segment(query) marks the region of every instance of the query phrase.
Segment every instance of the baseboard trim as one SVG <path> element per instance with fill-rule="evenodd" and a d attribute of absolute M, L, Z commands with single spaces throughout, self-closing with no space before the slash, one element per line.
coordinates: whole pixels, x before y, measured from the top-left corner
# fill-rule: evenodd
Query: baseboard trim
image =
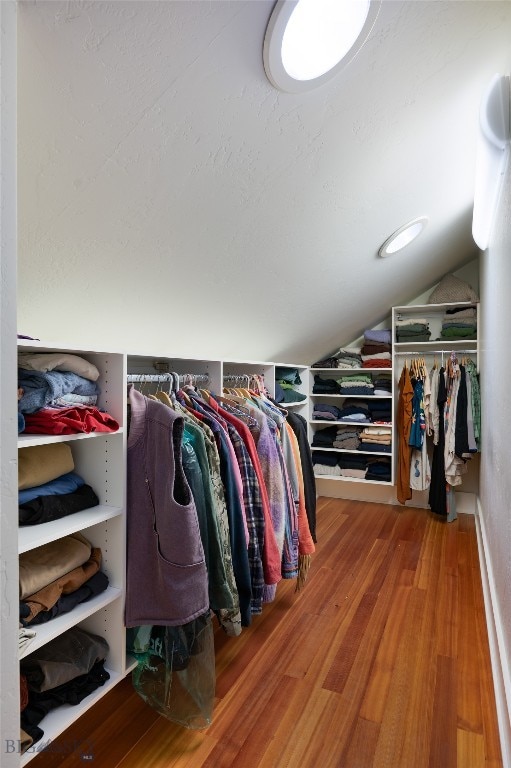
<path fill-rule="evenodd" d="M 511 768 L 511 721 L 510 717 L 511 693 L 511 671 L 509 661 L 509 655 L 506 650 L 498 601 L 496 595 L 491 556 L 487 543 L 487 538 L 483 513 L 479 497 L 476 498 L 476 513 L 475 517 L 480 565 L 491 660 L 503 764 L 503 768 Z"/>
<path fill-rule="evenodd" d="M 399 505 L 396 486 L 384 483 L 378 484 L 370 484 L 351 481 L 334 480 L 324 477 L 316 479 L 316 486 L 317 496 L 323 496 L 355 501 L 364 501 L 388 504 Z M 472 492 L 456 491 L 456 509 L 458 513 L 475 515 L 477 495 Z M 407 501 L 405 506 L 429 509 L 428 500 L 429 491 L 414 491 L 411 499 Z"/>

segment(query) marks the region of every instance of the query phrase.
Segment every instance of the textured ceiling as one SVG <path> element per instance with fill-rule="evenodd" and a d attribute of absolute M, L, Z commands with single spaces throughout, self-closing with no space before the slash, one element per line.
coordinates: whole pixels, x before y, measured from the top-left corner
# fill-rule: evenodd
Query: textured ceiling
<path fill-rule="evenodd" d="M 274 3 L 266 0 L 19 2 L 18 75 L 19 133 L 19 331 L 50 340 L 149 352 L 163 350 L 182 356 L 264 359 L 310 363 L 384 318 L 390 306 L 408 301 L 478 253 L 471 238 L 475 140 L 480 96 L 493 73 L 510 73 L 511 2 L 384 1 L 371 36 L 355 60 L 333 80 L 315 91 L 293 96 L 279 92 L 266 79 L 262 63 L 262 39 Z M 377 249 L 392 231 L 419 214 L 431 219 L 420 240 L 390 259 L 378 259 Z"/>

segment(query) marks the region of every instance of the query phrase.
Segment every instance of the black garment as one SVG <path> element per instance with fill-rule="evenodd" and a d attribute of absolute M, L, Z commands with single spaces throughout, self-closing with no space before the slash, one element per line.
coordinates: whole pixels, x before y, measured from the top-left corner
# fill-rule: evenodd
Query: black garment
<path fill-rule="evenodd" d="M 444 451 L 445 443 L 444 420 L 444 409 L 447 398 L 447 393 L 445 383 L 445 369 L 441 368 L 439 374 L 439 382 L 437 402 L 439 409 L 439 437 L 438 444 L 434 446 L 431 470 L 431 478 L 428 501 L 429 505 L 434 513 L 447 517 L 447 504 Z"/>
<path fill-rule="evenodd" d="M 40 740 L 45 733 L 36 727 L 50 711 L 64 704 L 76 705 L 101 686 L 110 678 L 110 674 L 104 669 L 104 660 L 97 662 L 88 673 L 79 676 L 61 685 L 43 692 L 29 690 L 29 703 L 21 714 L 21 728 L 33 738 L 34 743 Z"/>
<path fill-rule="evenodd" d="M 312 458 L 307 435 L 307 422 L 303 417 L 293 412 L 288 412 L 286 419 L 297 437 L 300 455 L 304 485 L 305 504 L 310 533 L 314 542 L 317 543 L 316 532 L 316 488 Z"/>
<path fill-rule="evenodd" d="M 331 427 L 327 427 L 316 431 L 313 438 L 312 445 L 314 447 L 332 447 L 337 435 L 337 426 L 333 426 Z"/>
<path fill-rule="evenodd" d="M 95 574 L 79 588 L 72 592 L 61 596 L 52 608 L 46 611 L 42 611 L 37 614 L 28 626 L 36 625 L 44 623 L 55 617 L 69 612 L 77 605 L 86 601 L 106 590 L 108 586 L 109 582 L 108 578 L 105 573 L 100 571 Z M 20 616 L 21 618 L 23 608 L 29 610 L 25 603 L 20 603 Z"/>
<path fill-rule="evenodd" d="M 463 458 L 463 454 L 468 454 L 470 451 L 468 440 L 468 426 L 467 422 L 468 396 L 466 382 L 466 371 L 465 366 L 460 365 L 460 381 L 457 399 L 455 431 L 455 455 L 460 458 Z"/>
<path fill-rule="evenodd" d="M 329 357 L 319 361 L 315 363 L 310 367 L 314 368 L 337 368 L 338 362 L 337 358 L 333 357 Z"/>
<path fill-rule="evenodd" d="M 319 464 L 326 465 L 332 467 L 336 466 L 339 458 L 337 454 L 333 452 L 317 451 L 312 452 L 312 458 L 313 464 Z"/>
<path fill-rule="evenodd" d="M 99 500 L 92 488 L 85 484 L 72 493 L 57 495 L 40 496 L 26 503 L 19 506 L 19 525 L 25 525 L 37 524 L 59 519 L 85 509 L 94 507 L 99 504 Z"/>
<path fill-rule="evenodd" d="M 313 394 L 339 394 L 339 386 L 336 380 L 330 379 L 324 379 L 319 375 L 314 376 Z"/>

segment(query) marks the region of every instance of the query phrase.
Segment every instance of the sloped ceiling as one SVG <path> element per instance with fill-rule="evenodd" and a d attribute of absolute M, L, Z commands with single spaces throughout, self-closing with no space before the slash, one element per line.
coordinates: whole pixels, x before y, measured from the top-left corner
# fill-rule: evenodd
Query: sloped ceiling
<path fill-rule="evenodd" d="M 47 340 L 136 351 L 172 350 L 175 355 L 259 359 L 310 363 L 382 320 L 392 305 L 408 301 L 478 253 L 471 237 L 475 141 L 480 97 L 492 74 L 510 71 L 511 2 L 384 1 L 372 34 L 356 59 L 330 83 L 302 95 L 281 94 L 266 79 L 262 62 L 263 39 L 273 0 L 231 0 L 19 2 L 18 77 L 19 131 L 19 331 Z M 379 259 L 377 249 L 392 231 L 418 215 L 428 215 L 431 221 L 419 240 L 391 259 Z"/>

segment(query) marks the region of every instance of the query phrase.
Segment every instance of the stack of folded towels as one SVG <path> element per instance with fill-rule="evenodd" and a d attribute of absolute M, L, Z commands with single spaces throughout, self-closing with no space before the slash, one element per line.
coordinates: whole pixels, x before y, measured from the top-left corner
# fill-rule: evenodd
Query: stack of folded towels
<path fill-rule="evenodd" d="M 386 368 L 391 367 L 391 331 L 388 329 L 369 329 L 364 332 L 364 343 L 361 349 L 362 368 Z"/>
<path fill-rule="evenodd" d="M 467 308 L 462 308 L 458 309 L 454 308 L 447 310 L 444 316 L 442 324 L 441 337 L 443 339 L 455 341 L 460 340 L 468 340 L 477 338 L 477 319 L 475 306 Z"/>
<path fill-rule="evenodd" d="M 334 448 L 346 450 L 357 450 L 360 443 L 360 438 L 359 436 L 362 428 L 351 425 L 337 427 L 337 431 L 333 445 Z"/>
<path fill-rule="evenodd" d="M 360 442 L 358 448 L 360 451 L 373 452 L 380 452 L 391 453 L 391 447 L 392 431 L 391 427 L 375 426 L 366 426 L 360 434 Z"/>
<path fill-rule="evenodd" d="M 429 329 L 429 324 L 427 319 L 421 318 L 396 319 L 396 342 L 401 343 L 426 342 L 430 340 L 431 333 Z"/>
<path fill-rule="evenodd" d="M 355 374 L 345 374 L 336 380 L 339 387 L 340 394 L 349 395 L 374 395 L 374 384 L 370 375 L 361 373 Z"/>

